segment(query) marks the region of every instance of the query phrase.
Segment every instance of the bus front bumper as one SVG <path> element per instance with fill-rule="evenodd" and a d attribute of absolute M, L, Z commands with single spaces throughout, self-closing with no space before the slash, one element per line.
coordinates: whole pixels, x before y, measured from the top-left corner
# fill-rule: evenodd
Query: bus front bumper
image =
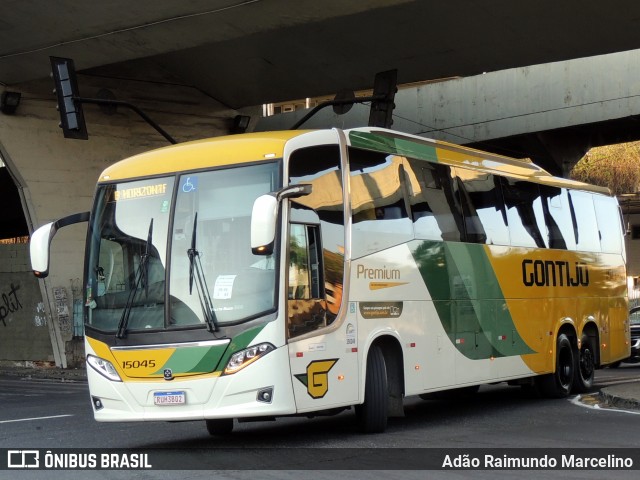
<path fill-rule="evenodd" d="M 88 366 L 87 373 L 95 420 L 102 422 L 139 421 L 184 421 L 223 418 L 268 417 L 294 414 L 296 410 L 291 381 L 287 348 L 283 346 L 273 351 L 239 371 L 230 375 L 214 376 L 210 374 L 176 378 L 170 381 L 154 379 L 150 381 L 141 379 L 118 382 L 110 380 Z M 158 396 L 170 397 L 185 403 L 155 403 Z"/>

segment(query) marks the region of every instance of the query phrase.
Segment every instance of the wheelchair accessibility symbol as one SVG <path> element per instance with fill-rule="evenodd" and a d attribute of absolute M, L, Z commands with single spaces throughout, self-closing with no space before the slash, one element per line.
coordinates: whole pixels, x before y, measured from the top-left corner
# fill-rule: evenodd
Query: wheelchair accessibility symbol
<path fill-rule="evenodd" d="M 197 187 L 197 177 L 186 177 L 183 181 L 181 188 L 182 192 L 186 193 L 190 193 L 196 191 Z"/>

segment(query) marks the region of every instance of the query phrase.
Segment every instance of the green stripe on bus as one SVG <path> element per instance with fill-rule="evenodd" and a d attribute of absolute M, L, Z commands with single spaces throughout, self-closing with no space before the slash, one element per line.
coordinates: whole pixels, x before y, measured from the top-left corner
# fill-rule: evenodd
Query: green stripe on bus
<path fill-rule="evenodd" d="M 413 141 L 384 133 L 354 132 L 349 133 L 349 141 L 353 147 L 377 151 L 424 160 L 431 162 L 437 163 L 438 161 L 435 145 Z"/>
<path fill-rule="evenodd" d="M 217 345 L 215 346 L 189 347 L 178 347 L 168 360 L 156 374 L 162 374 L 162 371 L 167 368 L 171 369 L 174 375 L 188 373 L 210 373 L 214 370 L 225 351 L 227 345 Z"/>
<path fill-rule="evenodd" d="M 222 370 L 227 363 L 232 354 L 247 347 L 264 327 L 263 325 L 246 331 L 236 336 L 230 344 L 198 347 L 189 347 L 177 348 L 167 361 L 154 375 L 162 375 L 164 368 L 170 368 L 174 375 L 187 373 L 191 374 L 206 373 Z"/>
<path fill-rule="evenodd" d="M 433 301 L 441 322 L 451 341 L 462 354 L 471 359 L 482 359 L 535 353 L 524 341 L 518 333 L 508 308 L 497 278 L 489 260 L 483 245 L 455 242 L 421 241 L 414 244 L 413 255 Z"/>

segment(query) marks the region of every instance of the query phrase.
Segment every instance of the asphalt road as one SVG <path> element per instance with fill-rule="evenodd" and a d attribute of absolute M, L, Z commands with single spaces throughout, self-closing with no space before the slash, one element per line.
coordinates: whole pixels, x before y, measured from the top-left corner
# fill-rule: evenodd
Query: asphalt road
<path fill-rule="evenodd" d="M 365 469 L 392 452 L 383 449 L 414 448 L 442 449 L 455 453 L 481 449 L 535 448 L 569 452 L 573 449 L 638 447 L 640 443 L 640 412 L 612 410 L 596 405 L 597 395 L 556 400 L 534 398 L 520 388 L 501 385 L 483 386 L 477 394 L 468 399 L 458 401 L 405 399 L 405 417 L 391 419 L 386 434 L 362 435 L 355 430 L 352 411 L 331 417 L 279 419 L 273 422 L 237 423 L 231 436 L 213 437 L 208 434 L 203 422 L 166 423 L 98 423 L 94 421 L 85 383 L 0 377 L 0 448 L 14 449 L 57 448 L 79 449 L 92 448 L 113 448 L 140 451 L 165 448 L 179 470 L 163 471 L 28 471 L 0 471 L 0 478 L 144 478 L 198 479 L 203 478 L 335 478 L 335 472 L 315 469 L 319 460 L 314 452 L 328 447 L 352 456 L 350 466 L 360 461 Z M 499 478 L 610 478 L 637 478 L 639 471 L 519 471 L 516 476 L 504 471 L 430 471 L 404 470 L 398 464 L 403 458 L 391 455 L 388 467 L 391 471 L 348 472 L 349 478 Z M 235 456 L 241 462 L 262 462 L 270 470 L 243 470 L 240 465 L 231 468 L 221 460 L 221 470 L 216 470 L 216 463 L 228 449 L 271 449 L 269 457 Z M 618 369 L 597 371 L 594 393 L 604 386 L 640 380 L 640 365 L 624 365 Z M 295 470 L 275 470 L 280 460 L 289 469 L 293 463 Z M 204 466 L 215 471 L 192 470 Z"/>

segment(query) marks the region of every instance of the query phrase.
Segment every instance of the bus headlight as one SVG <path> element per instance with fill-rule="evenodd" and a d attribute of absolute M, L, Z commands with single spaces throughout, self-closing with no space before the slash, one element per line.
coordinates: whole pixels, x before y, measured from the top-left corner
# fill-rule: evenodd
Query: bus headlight
<path fill-rule="evenodd" d="M 247 366 L 276 348 L 270 343 L 262 343 L 234 353 L 231 357 L 224 371 L 225 375 L 233 374 Z"/>
<path fill-rule="evenodd" d="M 122 381 L 120 377 L 112 363 L 99 357 L 89 354 L 87 357 L 87 364 L 91 366 L 95 370 L 102 375 L 110 380 L 115 381 L 121 382 Z"/>

